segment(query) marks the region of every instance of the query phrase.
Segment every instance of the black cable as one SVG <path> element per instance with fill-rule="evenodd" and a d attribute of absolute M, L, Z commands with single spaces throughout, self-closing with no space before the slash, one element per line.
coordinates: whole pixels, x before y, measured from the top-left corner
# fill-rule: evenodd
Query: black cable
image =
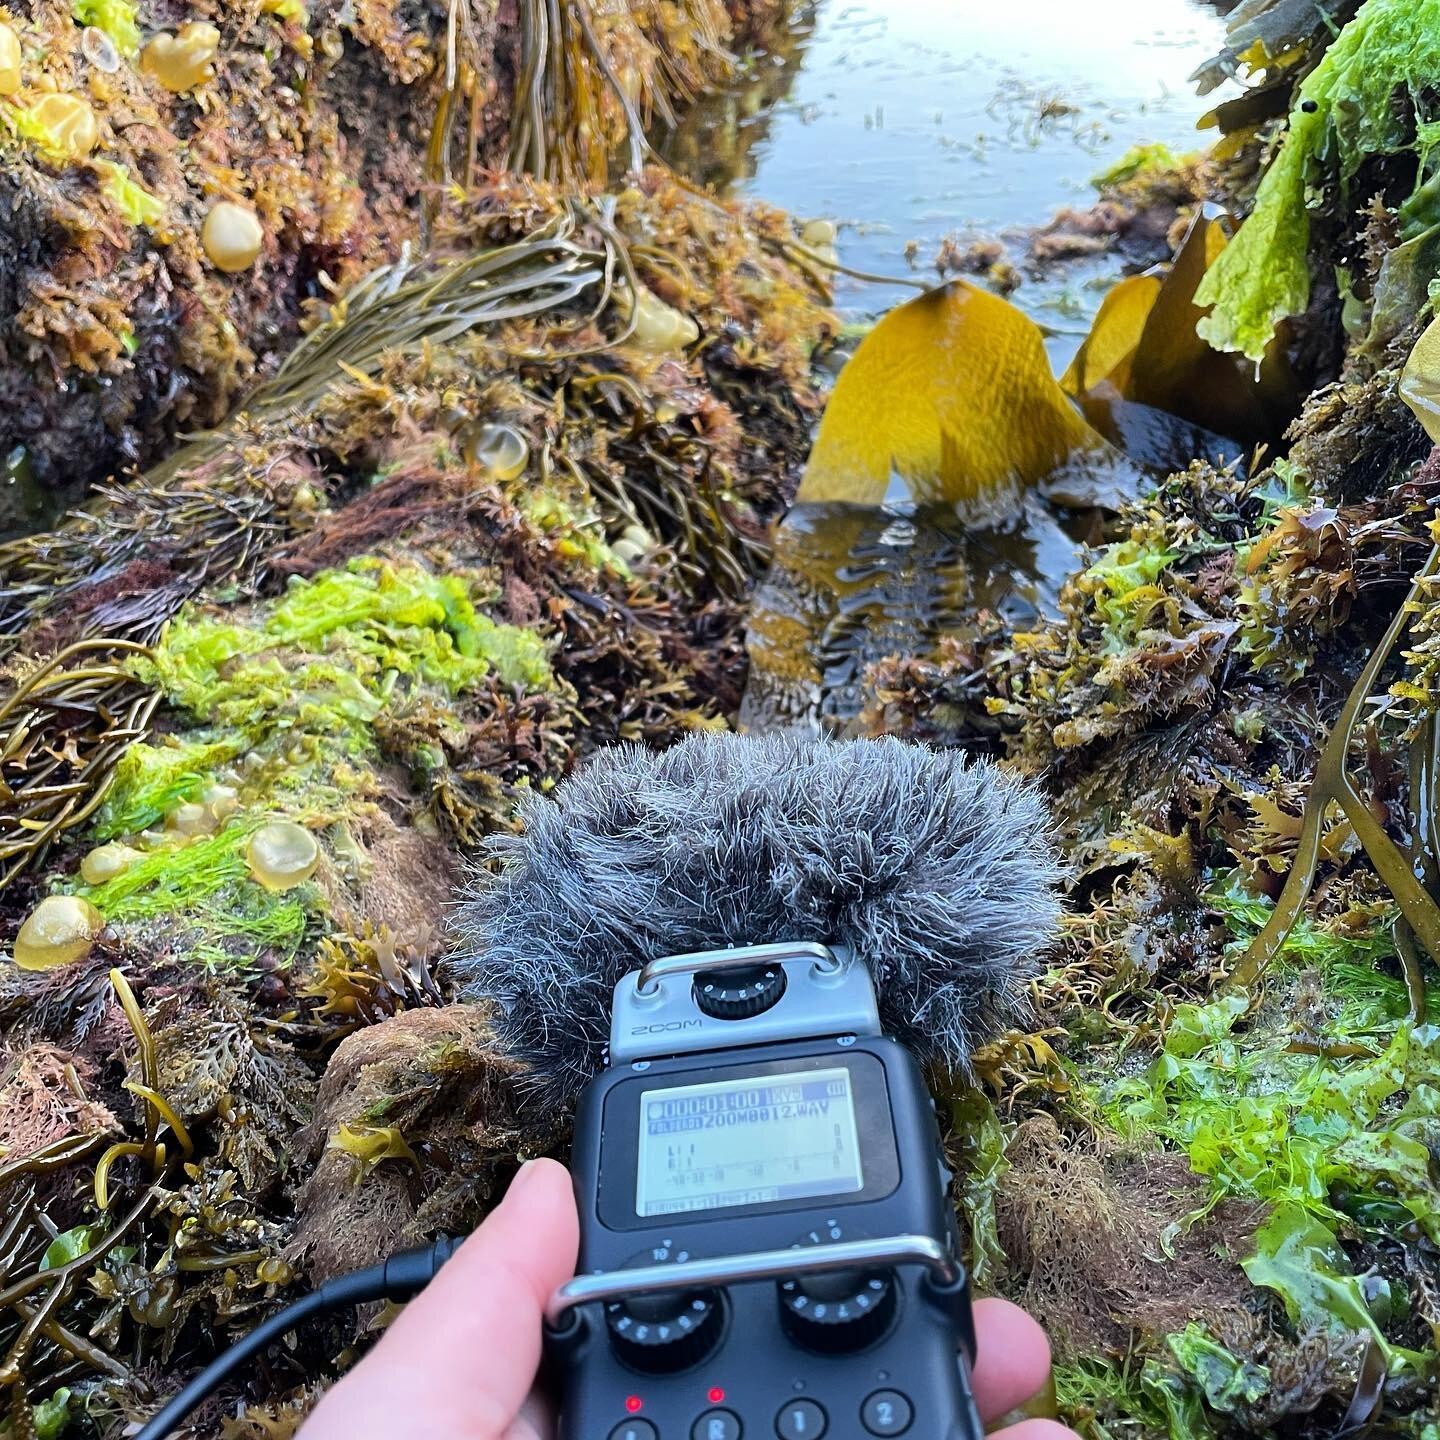
<path fill-rule="evenodd" d="M 333 1278 L 273 1316 L 215 1358 L 140 1430 L 133 1440 L 164 1440 L 191 1412 L 245 1362 L 306 1320 L 339 1308 L 378 1300 L 407 1301 L 420 1291 L 458 1247 L 459 1242 L 443 1235 L 430 1246 L 397 1254 L 379 1265 Z"/>

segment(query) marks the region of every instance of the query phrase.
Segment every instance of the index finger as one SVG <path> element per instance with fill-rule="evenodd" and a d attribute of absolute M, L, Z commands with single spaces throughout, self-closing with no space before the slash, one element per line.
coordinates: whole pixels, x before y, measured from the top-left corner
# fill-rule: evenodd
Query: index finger
<path fill-rule="evenodd" d="M 535 1160 L 522 1168 L 502 1202 L 393 1324 L 368 1357 L 330 1392 L 305 1427 L 304 1440 L 394 1440 L 396 1433 L 439 1434 L 474 1440 L 498 1440 L 515 1417 L 531 1387 L 540 1360 L 543 1306 L 551 1291 L 573 1275 L 578 1247 L 578 1219 L 569 1174 L 554 1160 Z"/>

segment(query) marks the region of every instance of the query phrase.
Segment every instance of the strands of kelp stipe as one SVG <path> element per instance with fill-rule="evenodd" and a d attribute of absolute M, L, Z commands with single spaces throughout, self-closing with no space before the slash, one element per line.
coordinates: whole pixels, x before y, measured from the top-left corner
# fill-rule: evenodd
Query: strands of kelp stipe
<path fill-rule="evenodd" d="M 636 171 L 652 156 L 645 128 L 655 115 L 673 128 L 676 107 L 690 101 L 702 83 L 728 75 L 735 61 L 724 46 L 729 23 L 724 6 L 712 0 L 685 0 L 668 22 L 658 7 L 636 7 L 638 13 L 610 12 L 598 26 L 588 3 L 559 4 L 559 0 L 521 0 L 521 63 L 514 94 L 509 159 L 512 170 L 567 184 L 604 184 L 617 148 L 622 143 L 629 168 Z"/>
<path fill-rule="evenodd" d="M 1440 566 L 1440 547 L 1436 547 L 1414 580 L 1411 590 L 1351 691 L 1325 743 L 1305 805 L 1302 828 L 1285 886 L 1267 923 L 1244 952 L 1231 976 L 1231 983 L 1243 988 L 1255 985 L 1300 918 L 1316 876 L 1325 817 L 1333 801 L 1343 811 L 1372 864 L 1400 907 L 1401 921 L 1397 929 L 1397 951 L 1404 967 L 1413 1020 L 1420 1024 L 1425 1019 L 1426 997 L 1414 944 L 1417 939 L 1434 960 L 1440 963 L 1440 907 L 1416 874 L 1414 862 L 1395 846 L 1346 771 L 1349 748 L 1360 712 L 1370 696 L 1380 672 L 1425 597 L 1427 582 Z M 1425 835 L 1433 825 L 1433 817 L 1411 816 L 1411 834 Z M 1428 784 L 1411 793 L 1412 805 L 1430 795 Z"/>
<path fill-rule="evenodd" d="M 84 641 L 66 648 L 24 678 L 0 705 L 0 892 L 24 868 L 42 861 L 59 835 L 85 822 L 103 801 L 118 761 L 130 744 L 144 736 L 160 698 L 158 693 L 132 679 L 115 657 L 142 649 L 125 641 Z"/>

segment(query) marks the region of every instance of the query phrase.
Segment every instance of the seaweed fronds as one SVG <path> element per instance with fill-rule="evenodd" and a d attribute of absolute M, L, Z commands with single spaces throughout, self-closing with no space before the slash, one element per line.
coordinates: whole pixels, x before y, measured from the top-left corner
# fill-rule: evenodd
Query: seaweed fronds
<path fill-rule="evenodd" d="M 160 697 L 154 689 L 138 681 L 115 657 L 141 648 L 121 642 L 93 641 L 77 643 L 21 675 L 10 694 L 0 701 L 0 892 L 25 868 L 42 863 L 59 836 L 84 824 L 102 803 L 128 747 L 144 738 Z"/>
<path fill-rule="evenodd" d="M 645 130 L 655 115 L 674 127 L 676 108 L 729 74 L 734 62 L 726 48 L 731 32 L 730 14 L 721 0 L 684 0 L 678 5 L 645 3 L 605 9 L 592 3 L 558 4 L 551 0 L 521 0 L 522 55 L 514 99 L 510 147 L 510 168 L 567 186 L 604 185 L 618 144 L 626 142 L 630 170 L 641 170 L 650 152 Z"/>
<path fill-rule="evenodd" d="M 1264 929 L 1248 947 L 1233 971 L 1232 982 L 1242 988 L 1254 985 L 1295 924 L 1314 883 L 1323 823 L 1332 802 L 1338 805 L 1355 830 L 1373 865 L 1399 904 L 1406 923 L 1436 961 L 1440 963 L 1440 906 L 1416 877 L 1413 864 L 1391 840 L 1345 770 L 1359 713 L 1373 691 L 1379 674 L 1405 630 L 1440 561 L 1438 546 L 1415 579 L 1412 589 L 1354 685 L 1319 757 L 1314 781 L 1306 801 L 1303 824 L 1294 860 L 1283 890 Z M 1415 984 L 1416 1023 L 1424 1020 L 1424 990 Z M 1415 830 L 1430 823 L 1427 817 L 1417 817 Z M 1417 798 L 1429 796 L 1428 786 Z"/>

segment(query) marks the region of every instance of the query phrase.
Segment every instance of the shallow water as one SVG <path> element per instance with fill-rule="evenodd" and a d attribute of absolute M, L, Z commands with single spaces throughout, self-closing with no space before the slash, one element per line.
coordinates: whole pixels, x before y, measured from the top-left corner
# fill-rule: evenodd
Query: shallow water
<path fill-rule="evenodd" d="M 1074 544 L 1038 501 L 1020 522 L 1001 527 L 968 526 L 949 507 L 900 502 L 880 507 L 822 503 L 796 505 L 777 531 L 773 563 L 753 602 L 747 640 L 752 665 L 740 716 L 741 725 L 750 730 L 785 728 L 844 733 L 864 705 L 864 668 L 888 656 L 924 654 L 939 635 L 965 636 L 980 615 L 997 617 L 1021 629 L 1054 604 L 1054 585 L 1046 576 L 1063 570 Z"/>
<path fill-rule="evenodd" d="M 933 279 L 932 260 L 945 237 L 999 236 L 1044 222 L 1061 206 L 1092 201 L 1090 179 L 1138 143 L 1165 142 L 1181 153 L 1202 148 L 1208 136 L 1195 123 L 1222 95 L 1199 99 L 1187 76 L 1219 48 L 1225 26 L 1220 10 L 1199 0 L 1090 0 L 825 0 L 727 91 L 702 103 L 660 147 L 677 165 L 720 188 L 764 200 L 802 217 L 822 216 L 841 221 L 840 258 L 856 269 Z M 1053 333 L 1049 348 L 1057 369 L 1064 366 L 1119 265 L 1114 258 L 1068 263 L 1044 278 L 1029 275 L 1011 298 Z M 879 313 L 912 291 L 840 278 L 835 301 L 850 318 Z M 1009 246 L 1014 262 L 1023 262 L 1024 242 Z"/>
<path fill-rule="evenodd" d="M 966 0 L 828 0 L 800 22 L 730 90 L 702 104 L 661 147 L 671 162 L 722 190 L 771 202 L 799 217 L 823 217 L 840 222 L 840 259 L 854 269 L 934 279 L 933 259 L 943 239 L 1001 238 L 1025 278 L 1011 299 L 1042 325 L 1056 372 L 1066 365 L 1123 262 L 1111 254 L 1025 272 L 1025 232 L 1067 205 L 1083 206 L 1095 198 L 1091 178 L 1137 145 L 1163 141 L 1181 154 L 1204 146 L 1195 122 L 1219 97 L 1197 98 L 1187 76 L 1223 42 L 1222 9 L 1193 0 L 1013 0 L 1009 5 Z M 844 733 L 864 703 L 864 668 L 885 656 L 930 654 L 942 636 L 965 637 L 988 612 L 1019 628 L 1053 607 L 1058 584 L 1076 565 L 1075 533 L 1090 528 L 1072 512 L 1066 533 L 1054 511 L 1032 499 L 1024 514 L 1000 529 L 978 529 L 937 506 L 797 506 L 777 530 L 773 568 L 754 596 L 748 640 L 752 670 L 740 720 L 749 729 L 789 726 Z M 836 306 L 850 320 L 873 316 L 915 293 L 905 286 L 841 278 L 836 286 Z"/>

